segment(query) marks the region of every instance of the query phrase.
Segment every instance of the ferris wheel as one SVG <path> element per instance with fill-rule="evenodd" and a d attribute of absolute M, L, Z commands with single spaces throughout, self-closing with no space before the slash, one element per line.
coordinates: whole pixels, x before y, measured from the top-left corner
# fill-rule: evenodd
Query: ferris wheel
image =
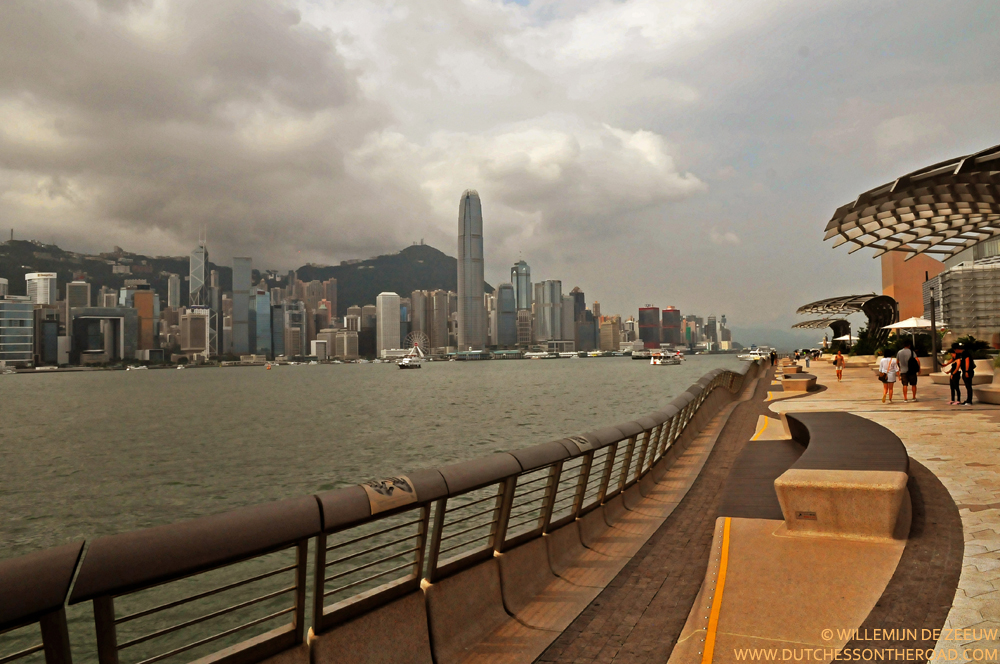
<path fill-rule="evenodd" d="M 422 356 L 430 350 L 430 344 L 428 336 L 424 333 L 419 331 L 415 331 L 410 333 L 405 337 L 404 348 L 412 350 L 416 348 L 416 352 Z"/>

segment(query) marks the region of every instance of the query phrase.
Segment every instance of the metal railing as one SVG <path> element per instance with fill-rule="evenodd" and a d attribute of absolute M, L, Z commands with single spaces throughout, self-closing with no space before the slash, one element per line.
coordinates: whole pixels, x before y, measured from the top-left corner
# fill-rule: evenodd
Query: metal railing
<path fill-rule="evenodd" d="M 710 398 L 716 406 L 733 397 L 759 369 L 750 362 L 742 372 L 715 369 L 664 408 L 635 421 L 536 446 L 312 496 L 266 504 L 211 517 L 93 540 L 82 557 L 83 542 L 0 562 L 0 664 L 7 664 L 44 652 L 47 664 L 72 662 L 64 605 L 92 601 L 100 664 L 176 662 L 203 656 L 227 664 L 256 662 L 304 643 L 307 604 L 311 593 L 313 632 L 320 634 L 387 603 L 564 526 L 637 486 L 687 435 L 690 439 L 717 408 L 701 409 Z M 4 652 L 4 635 L 40 624 L 43 643 Z M 18 588 L 30 588 L 35 596 L 17 598 Z M 308 568 L 310 545 L 313 551 L 311 581 Z M 70 594 L 70 581 L 79 570 Z"/>

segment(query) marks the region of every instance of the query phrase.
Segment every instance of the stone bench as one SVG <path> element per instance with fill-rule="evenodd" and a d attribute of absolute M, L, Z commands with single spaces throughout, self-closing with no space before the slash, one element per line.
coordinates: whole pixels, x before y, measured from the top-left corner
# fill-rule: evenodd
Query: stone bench
<path fill-rule="evenodd" d="M 847 412 L 785 413 L 783 419 L 791 438 L 806 448 L 797 461 L 774 482 L 788 535 L 818 536 L 878 540 L 894 539 L 901 513 L 907 508 L 908 455 L 902 443 L 889 429 Z"/>
<path fill-rule="evenodd" d="M 784 375 L 793 374 L 802 372 L 802 368 L 800 366 L 792 364 L 794 365 L 788 365 L 782 368 L 782 374 Z"/>
<path fill-rule="evenodd" d="M 817 379 L 814 375 L 803 373 L 795 373 L 797 374 L 785 375 L 781 378 L 782 390 L 786 392 L 793 392 L 797 391 L 806 392 L 815 388 Z"/>

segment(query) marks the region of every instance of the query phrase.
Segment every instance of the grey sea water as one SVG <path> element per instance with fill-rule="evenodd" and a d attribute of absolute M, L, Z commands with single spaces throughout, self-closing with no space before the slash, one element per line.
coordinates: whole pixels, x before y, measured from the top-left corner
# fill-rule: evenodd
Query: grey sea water
<path fill-rule="evenodd" d="M 205 369 L 0 376 L 0 559 L 63 543 L 217 513 L 247 505 L 346 486 L 370 479 L 531 445 L 627 420 L 660 408 L 711 369 L 739 365 L 734 356 L 691 356 L 680 366 L 654 366 L 627 358 L 592 358 L 573 360 L 426 363 L 420 371 L 401 371 L 392 365 L 334 365 Z"/>
<path fill-rule="evenodd" d="M 711 369 L 740 365 L 733 356 L 692 356 L 681 366 L 655 366 L 625 358 L 593 358 L 572 360 L 428 363 L 419 371 L 400 371 L 393 365 L 328 365 L 263 368 L 164 370 L 0 376 L 0 559 L 64 543 L 218 513 L 238 507 L 352 485 L 362 481 L 523 447 L 635 418 L 663 406 Z M 118 615 L 142 610 L 292 563 L 286 550 L 116 600 Z M 246 622 L 242 611 L 149 641 L 129 650 L 123 662 L 138 662 Z M 132 639 L 236 604 L 229 592 L 123 625 L 118 639 Z M 74 661 L 93 662 L 98 658 L 90 602 L 67 607 Z M 266 623 L 164 660 L 172 663 L 211 653 L 271 628 Z M 0 657 L 38 643 L 37 625 L 0 635 Z M 264 614 L 285 608 L 286 595 L 259 605 Z M 258 592 L 282 588 L 282 577 L 273 577 Z M 24 662 L 43 662 L 40 652 Z"/>

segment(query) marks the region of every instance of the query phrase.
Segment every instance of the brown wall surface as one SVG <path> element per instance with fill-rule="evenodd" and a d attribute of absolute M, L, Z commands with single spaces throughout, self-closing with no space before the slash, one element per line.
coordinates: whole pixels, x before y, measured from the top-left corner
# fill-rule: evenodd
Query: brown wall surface
<path fill-rule="evenodd" d="M 919 255 L 905 262 L 906 252 L 890 251 L 881 256 L 882 280 L 883 294 L 893 297 L 899 304 L 899 320 L 923 316 L 923 304 L 922 285 L 925 280 L 925 271 L 928 278 L 933 278 L 944 270 L 945 266 L 942 262 L 925 255 Z"/>

